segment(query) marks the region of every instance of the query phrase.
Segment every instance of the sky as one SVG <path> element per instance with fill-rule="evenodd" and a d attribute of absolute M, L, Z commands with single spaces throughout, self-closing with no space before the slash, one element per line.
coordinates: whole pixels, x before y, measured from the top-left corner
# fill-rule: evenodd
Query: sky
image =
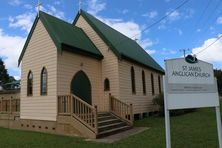
<path fill-rule="evenodd" d="M 183 52 L 180 50 L 187 49 L 186 54 L 196 54 L 197 58 L 212 63 L 216 69 L 222 69 L 222 38 L 220 38 L 222 35 L 222 0 L 87 0 L 82 0 L 81 8 L 127 36 L 137 41 L 164 69 L 164 59 L 178 58 L 183 56 Z M 18 67 L 18 59 L 32 25 L 37 13 L 36 7 L 38 0 L 0 0 L 0 56 L 4 61 L 10 75 L 14 76 L 16 79 L 20 79 L 20 67 Z M 79 9 L 79 0 L 40 0 L 42 5 L 41 10 L 52 15 L 71 23 L 74 19 Z M 175 10 L 175 8 L 182 4 L 185 1 L 187 1 L 183 6 Z"/>

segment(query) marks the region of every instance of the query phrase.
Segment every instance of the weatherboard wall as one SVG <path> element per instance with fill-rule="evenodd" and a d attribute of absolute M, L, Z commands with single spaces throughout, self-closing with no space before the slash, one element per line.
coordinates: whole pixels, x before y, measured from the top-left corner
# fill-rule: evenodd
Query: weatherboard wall
<path fill-rule="evenodd" d="M 119 71 L 120 91 L 120 99 L 123 101 L 128 103 L 132 103 L 133 105 L 134 114 L 138 113 L 151 112 L 155 110 L 157 108 L 153 105 L 152 100 L 155 96 L 159 94 L 159 90 L 158 77 L 159 75 L 161 78 L 161 90 L 163 90 L 162 87 L 162 74 L 160 74 L 145 67 L 140 66 L 136 64 L 129 62 L 125 60 L 121 60 L 119 63 Z M 136 94 L 132 93 L 131 78 L 131 67 L 134 66 L 135 76 Z M 146 87 L 146 94 L 143 93 L 142 74 L 142 70 L 144 70 L 145 75 Z M 151 73 L 153 74 L 154 80 L 154 87 L 155 95 L 152 95 L 151 78 Z"/>
<path fill-rule="evenodd" d="M 109 93 L 118 98 L 119 98 L 119 82 L 118 63 L 118 59 L 96 32 L 82 16 L 80 14 L 80 16 L 75 25 L 83 29 L 84 31 L 95 45 L 100 51 L 104 57 L 102 60 L 101 65 L 101 69 L 102 73 L 101 78 L 102 78 L 100 83 L 101 87 L 100 94 L 101 92 L 101 100 L 100 100 L 103 110 L 108 110 L 109 100 Z M 110 91 L 104 91 L 103 83 L 106 78 L 108 78 L 110 82 Z"/>
<path fill-rule="evenodd" d="M 21 119 L 29 119 L 44 120 L 48 120 L 55 121 L 57 114 L 57 50 L 55 46 L 48 33 L 44 27 L 41 21 L 39 20 L 33 33 L 30 41 L 27 48 L 22 60 L 21 69 L 22 69 L 21 74 Z M 40 79 L 41 71 L 44 66 L 47 70 L 48 74 L 48 93 L 45 97 L 40 95 Z M 27 77 L 30 70 L 32 71 L 33 75 L 33 96 L 27 96 Z"/>
<path fill-rule="evenodd" d="M 84 56 L 78 54 L 74 54 L 69 52 L 63 51 L 62 54 L 58 54 L 58 67 L 57 71 L 58 75 L 57 81 L 58 79 L 57 88 L 57 94 L 60 95 L 69 95 L 71 91 L 71 88 L 70 88 L 72 80 L 74 76 L 78 71 L 82 70 L 87 76 L 88 77 L 91 84 L 92 101 L 92 105 L 97 105 L 99 110 L 102 110 L 103 104 L 99 101 L 103 100 L 101 98 L 101 71 L 101 63 L 99 60 Z"/>

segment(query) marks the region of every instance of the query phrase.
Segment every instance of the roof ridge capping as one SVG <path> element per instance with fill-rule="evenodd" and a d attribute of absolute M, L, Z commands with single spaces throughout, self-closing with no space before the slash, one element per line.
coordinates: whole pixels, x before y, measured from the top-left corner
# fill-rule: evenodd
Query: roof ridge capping
<path fill-rule="evenodd" d="M 101 21 L 94 16 L 85 11 L 81 9 L 80 12 L 76 16 L 73 22 L 73 25 L 75 25 L 77 21 L 80 16 L 81 15 L 97 33 L 102 39 L 109 47 L 119 59 L 124 58 L 125 58 L 132 61 L 160 72 L 164 74 L 164 69 L 144 50 L 138 43 L 125 35 L 106 24 Z"/>

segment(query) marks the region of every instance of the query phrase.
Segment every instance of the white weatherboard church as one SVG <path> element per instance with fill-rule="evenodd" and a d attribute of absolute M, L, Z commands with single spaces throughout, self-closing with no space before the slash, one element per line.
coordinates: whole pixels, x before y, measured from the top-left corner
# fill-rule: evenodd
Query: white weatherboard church
<path fill-rule="evenodd" d="M 95 138 L 130 128 L 132 126 L 134 114 L 141 114 L 155 111 L 152 101 L 153 97 L 162 92 L 162 77 L 164 71 L 153 58 L 146 53 L 135 41 L 129 38 L 105 24 L 87 12 L 80 10 L 72 24 L 66 22 L 55 17 L 40 11 L 35 20 L 19 59 L 19 65 L 21 65 L 21 102 L 20 117 L 23 128 L 38 127 L 45 131 L 52 129 L 59 133 Z"/>

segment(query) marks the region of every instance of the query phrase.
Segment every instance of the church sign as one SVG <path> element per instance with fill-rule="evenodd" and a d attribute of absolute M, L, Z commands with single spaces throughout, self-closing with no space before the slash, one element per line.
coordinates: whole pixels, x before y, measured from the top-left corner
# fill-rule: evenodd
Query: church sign
<path fill-rule="evenodd" d="M 194 108 L 207 107 L 215 107 L 217 115 L 218 135 L 220 146 L 222 146 L 221 139 L 221 126 L 219 106 L 219 101 L 217 85 L 216 80 L 214 77 L 213 69 L 213 65 L 209 63 L 196 59 L 196 57 L 188 56 L 186 58 L 182 58 L 165 60 L 165 66 L 166 70 L 164 78 L 164 95 L 165 113 L 166 135 L 167 144 L 167 148 L 171 148 L 170 139 L 170 129 L 169 110 L 176 109 Z"/>

